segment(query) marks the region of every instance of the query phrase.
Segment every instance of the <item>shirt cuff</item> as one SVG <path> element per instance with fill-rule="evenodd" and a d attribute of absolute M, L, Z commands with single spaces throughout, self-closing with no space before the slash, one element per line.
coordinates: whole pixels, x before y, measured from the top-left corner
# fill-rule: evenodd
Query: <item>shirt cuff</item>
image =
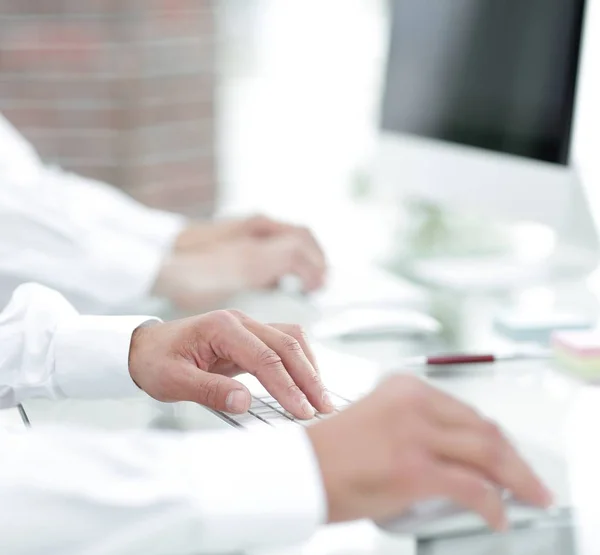
<path fill-rule="evenodd" d="M 91 238 L 86 246 L 89 258 L 81 263 L 85 276 L 89 280 L 83 283 L 91 283 L 89 287 L 103 304 L 111 307 L 136 306 L 140 301 L 148 298 L 156 280 L 168 251 L 146 242 L 142 241 L 138 238 L 125 237 L 117 232 L 105 232 L 97 234 Z"/>
<path fill-rule="evenodd" d="M 54 373 L 57 385 L 62 393 L 69 398 L 103 399 L 128 397 L 143 394 L 131 378 L 129 371 L 129 355 L 131 339 L 134 330 L 144 323 L 157 319 L 145 316 L 78 316 L 60 323 L 56 330 L 54 338 Z"/>
<path fill-rule="evenodd" d="M 289 545 L 309 539 L 326 517 L 326 504 L 320 469 L 310 441 L 304 429 L 245 433 L 238 431 L 204 434 L 200 437 L 189 436 L 183 441 L 182 451 L 175 454 L 181 463 L 172 467 L 182 469 L 187 478 L 192 502 L 195 506 L 199 522 L 197 542 L 207 550 L 232 551 Z M 202 459 L 202 472 L 198 473 L 196 461 Z"/>
<path fill-rule="evenodd" d="M 145 213 L 141 215 L 136 230 L 140 237 L 156 246 L 164 252 L 169 251 L 172 247 L 177 237 L 189 223 L 188 219 L 182 215 L 153 209 L 146 209 Z"/>

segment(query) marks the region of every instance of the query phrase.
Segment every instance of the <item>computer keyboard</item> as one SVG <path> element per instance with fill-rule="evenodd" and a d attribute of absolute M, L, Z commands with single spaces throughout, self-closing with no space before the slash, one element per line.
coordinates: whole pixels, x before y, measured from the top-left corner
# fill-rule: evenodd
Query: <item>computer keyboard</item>
<path fill-rule="evenodd" d="M 350 401 L 336 394 L 329 392 L 330 397 L 335 407 L 334 413 L 324 414 L 317 413 L 314 418 L 307 420 L 303 420 L 299 419 L 283 408 L 281 404 L 271 396 L 267 394 L 253 397 L 250 409 L 247 413 L 241 415 L 219 412 L 217 414 L 234 426 L 248 429 L 253 428 L 264 428 L 268 426 L 275 428 L 280 428 L 298 425 L 305 426 L 309 426 L 338 413 L 349 405 Z"/>

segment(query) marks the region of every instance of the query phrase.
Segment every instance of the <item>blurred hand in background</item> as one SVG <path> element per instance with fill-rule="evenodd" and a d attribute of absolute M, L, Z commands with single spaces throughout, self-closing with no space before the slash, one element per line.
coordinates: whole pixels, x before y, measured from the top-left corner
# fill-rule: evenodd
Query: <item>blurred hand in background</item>
<path fill-rule="evenodd" d="M 156 280 L 154 293 L 171 299 L 180 309 L 197 310 L 225 299 L 230 296 L 248 290 L 270 289 L 277 286 L 281 278 L 290 274 L 298 276 L 305 292 L 316 290 L 323 285 L 327 267 L 324 252 L 311 232 L 305 228 L 283 223 L 261 216 L 236 220 L 192 223 L 179 234 L 172 251 L 165 260 Z"/>
<path fill-rule="evenodd" d="M 0 231 L 12 240 L 2 243 L 0 262 L 0 305 L 9 299 L 12 291 L 22 283 L 33 281 L 52 287 L 66 296 L 81 310 L 91 313 L 133 310 L 151 294 L 167 298 L 179 308 L 189 312 L 204 312 L 240 292 L 275 287 L 281 278 L 289 274 L 298 275 L 304 291 L 313 291 L 323 285 L 326 269 L 325 254 L 312 233 L 305 228 L 258 216 L 226 221 L 200 221 L 146 206 L 111 186 L 45 165 L 14 127 L 0 116 L 0 212 Z"/>

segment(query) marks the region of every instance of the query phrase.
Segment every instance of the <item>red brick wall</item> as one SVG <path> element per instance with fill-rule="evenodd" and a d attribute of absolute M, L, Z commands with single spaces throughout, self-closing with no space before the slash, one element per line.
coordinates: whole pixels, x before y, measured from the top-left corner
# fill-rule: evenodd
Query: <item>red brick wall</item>
<path fill-rule="evenodd" d="M 46 161 L 76 172 L 117 185 L 147 204 L 192 214 L 207 214 L 213 210 L 215 199 L 214 104 L 215 72 L 215 14 L 213 0 L 0 0 L 0 110 L 35 146 Z"/>

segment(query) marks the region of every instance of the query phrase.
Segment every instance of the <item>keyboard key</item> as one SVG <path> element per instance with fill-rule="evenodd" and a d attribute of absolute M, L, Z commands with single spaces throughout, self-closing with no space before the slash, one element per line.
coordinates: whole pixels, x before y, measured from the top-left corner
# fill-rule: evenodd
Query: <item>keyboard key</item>
<path fill-rule="evenodd" d="M 274 410 L 273 408 L 266 405 L 262 405 L 262 406 L 255 408 L 250 408 L 250 412 L 253 414 L 258 415 L 269 414 L 275 411 Z"/>
<path fill-rule="evenodd" d="M 299 425 L 305 427 L 309 427 L 314 424 L 319 422 L 319 419 L 315 418 L 313 418 L 309 420 L 298 420 L 294 421 Z"/>
<path fill-rule="evenodd" d="M 268 420 L 268 424 L 277 429 L 294 427 L 298 425 L 298 422 L 290 420 L 286 418 L 281 418 L 283 419 L 276 419 Z"/>
<path fill-rule="evenodd" d="M 267 406 L 264 402 L 256 398 L 253 398 L 250 409 L 265 407 Z"/>
<path fill-rule="evenodd" d="M 264 421 L 249 413 L 246 413 L 241 415 L 227 414 L 229 418 L 242 426 L 246 428 L 257 425 L 261 426 L 265 426 L 266 424 Z"/>
<path fill-rule="evenodd" d="M 270 421 L 275 420 L 292 420 L 292 419 L 281 413 L 273 410 L 272 412 L 262 414 L 261 417 L 270 422 Z"/>
<path fill-rule="evenodd" d="M 266 394 L 253 397 L 249 413 L 242 415 L 227 415 L 234 421 L 245 428 L 263 428 L 268 425 L 277 428 L 281 428 L 300 425 L 304 427 L 310 426 L 332 416 L 345 408 L 351 404 L 348 400 L 334 393 L 329 392 L 333 403 L 336 409 L 332 414 L 316 414 L 315 417 L 309 420 L 301 420 L 297 419 L 289 412 L 285 410 L 279 402 L 270 395 Z"/>
<path fill-rule="evenodd" d="M 255 398 L 265 403 L 276 403 L 277 401 L 272 396 L 268 395 L 263 395 L 265 396 L 259 396 Z"/>
<path fill-rule="evenodd" d="M 333 393 L 329 392 L 330 397 L 335 407 L 346 407 L 351 404 L 347 399 L 340 397 L 340 396 Z"/>
<path fill-rule="evenodd" d="M 335 412 L 326 414 L 318 413 L 314 416 L 318 419 L 323 420 L 324 420 L 336 415 L 336 411 Z"/>

